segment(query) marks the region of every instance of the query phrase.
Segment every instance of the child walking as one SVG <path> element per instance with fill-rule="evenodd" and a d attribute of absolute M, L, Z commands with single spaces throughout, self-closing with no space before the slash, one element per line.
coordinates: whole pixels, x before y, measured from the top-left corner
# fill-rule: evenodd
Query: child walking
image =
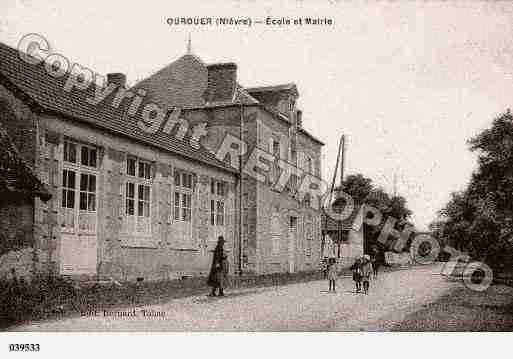
<path fill-rule="evenodd" d="M 353 273 L 353 280 L 355 283 L 356 288 L 356 292 L 359 293 L 361 290 L 361 278 L 362 280 L 361 271 L 361 260 L 360 258 L 356 258 L 355 262 L 350 268 L 350 269 Z"/>
<path fill-rule="evenodd" d="M 364 255 L 364 257 L 362 265 L 362 272 L 363 286 L 364 292 L 367 296 L 369 290 L 370 282 L 370 278 L 373 272 L 373 268 L 370 256 L 368 255 Z"/>
<path fill-rule="evenodd" d="M 332 292 L 336 292 L 336 281 L 338 274 L 336 259 L 334 258 L 329 258 L 328 261 L 328 272 L 329 288 L 329 292 L 334 291 Z"/>

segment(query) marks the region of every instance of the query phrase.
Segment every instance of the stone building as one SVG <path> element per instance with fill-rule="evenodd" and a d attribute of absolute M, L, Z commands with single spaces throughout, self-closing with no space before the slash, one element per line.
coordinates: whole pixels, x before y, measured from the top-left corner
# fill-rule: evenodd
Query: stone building
<path fill-rule="evenodd" d="M 145 93 L 153 101 L 164 107 L 181 106 L 184 118 L 191 124 L 208 122 L 208 135 L 204 142 L 206 148 L 218 148 L 227 133 L 242 140 L 247 146 L 243 159 L 243 164 L 257 147 L 313 176 L 321 177 L 321 152 L 323 143 L 310 134 L 303 126 L 302 113 L 296 106 L 299 93 L 295 84 L 245 88 L 237 82 L 237 65 L 233 63 L 221 63 L 208 65 L 190 51 L 190 46 L 186 54 L 137 84 L 134 88 Z M 308 197 L 299 202 L 295 197 L 301 177 L 292 176 L 284 191 L 276 191 L 274 185 L 282 171 L 275 162 L 270 165 L 270 170 L 262 174 L 263 180 L 259 181 L 253 176 L 243 174 L 241 198 L 242 206 L 242 237 L 241 266 L 243 271 L 260 273 L 309 271 L 318 269 L 320 257 L 321 217 L 320 211 L 312 208 Z"/>
<path fill-rule="evenodd" d="M 0 97 L 15 115 L 15 120 L 0 119 L 8 133 L 15 139 L 22 155 L 49 189 L 53 198 L 46 203 L 36 198 L 33 202 L 33 226 L 34 260 L 39 271 L 63 275 L 111 277 L 120 280 L 154 280 L 199 275 L 208 272 L 212 250 L 219 235 L 224 235 L 233 270 L 260 273 L 317 270 L 320 256 L 320 212 L 309 207 L 309 198 L 299 202 L 292 195 L 299 179 L 294 177 L 283 192 L 273 190 L 271 185 L 279 174 L 279 167 L 274 163 L 262 182 L 246 174 L 240 176 L 240 169 L 232 165 L 233 156 L 217 159 L 216 152 L 228 133 L 243 139 L 248 148 L 242 159 L 244 164 L 254 147 L 261 148 L 318 176 L 321 172 L 321 143 L 302 127 L 301 113 L 295 106 L 298 93 L 295 85 L 288 85 L 245 89 L 236 82 L 237 66 L 232 63 L 207 65 L 190 52 L 129 89 L 122 73 L 109 74 L 104 86 L 66 88 L 68 77 L 45 63 L 31 65 L 19 57 L 17 51 L 0 43 Z M 203 125 L 207 135 L 195 142 L 194 131 Z M 108 94 L 100 101 L 95 100 L 102 91 Z"/>

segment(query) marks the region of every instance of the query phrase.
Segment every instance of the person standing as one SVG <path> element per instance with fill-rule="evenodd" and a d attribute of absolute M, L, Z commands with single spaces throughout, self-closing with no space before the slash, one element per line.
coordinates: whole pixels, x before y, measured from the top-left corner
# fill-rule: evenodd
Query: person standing
<path fill-rule="evenodd" d="M 329 258 L 328 261 L 328 267 L 327 271 L 328 273 L 327 275 L 329 283 L 329 292 L 334 291 L 332 292 L 336 292 L 336 281 L 338 274 L 338 268 L 337 263 L 335 258 Z"/>
<path fill-rule="evenodd" d="M 366 254 L 363 259 L 362 266 L 361 264 L 362 277 L 364 293 L 367 295 L 369 290 L 370 282 L 370 278 L 373 272 L 372 264 L 370 256 Z"/>
<path fill-rule="evenodd" d="M 226 286 L 228 281 L 229 265 L 228 258 L 226 254 L 223 254 L 223 258 L 221 264 L 221 270 L 217 271 L 218 279 L 219 296 L 224 296 L 224 289 Z"/>
<path fill-rule="evenodd" d="M 224 296 L 223 290 L 221 288 L 219 279 L 223 270 L 223 264 L 224 250 L 223 246 L 225 241 L 223 236 L 219 236 L 217 244 L 214 250 L 211 268 L 207 282 L 208 285 L 212 287 L 211 296 L 217 296 L 216 292 L 219 287 L 220 291 L 220 296 L 222 292 Z"/>
<path fill-rule="evenodd" d="M 361 281 L 362 277 L 361 274 L 361 260 L 360 258 L 356 258 L 355 262 L 353 264 L 350 268 L 350 269 L 353 273 L 353 281 L 355 282 L 356 290 L 358 294 L 361 290 Z"/>
<path fill-rule="evenodd" d="M 371 259 L 373 271 L 373 275 L 374 279 L 376 279 L 378 275 L 378 270 L 380 266 L 380 252 L 376 246 L 373 246 L 372 250 Z"/>

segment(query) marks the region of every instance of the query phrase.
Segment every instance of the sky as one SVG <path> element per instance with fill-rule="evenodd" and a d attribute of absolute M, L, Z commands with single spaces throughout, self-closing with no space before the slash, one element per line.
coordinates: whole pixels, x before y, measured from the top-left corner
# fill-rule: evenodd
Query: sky
<path fill-rule="evenodd" d="M 86 2 L 56 1 L 1 0 L 0 41 L 15 47 L 23 35 L 34 32 L 42 35 L 50 42 L 52 50 L 100 73 L 124 72 L 132 84 L 172 62 L 185 53 L 187 41 L 190 35 L 193 52 L 207 63 L 230 61 L 238 64 L 238 80 L 244 87 L 295 82 L 300 93 L 299 106 L 303 111 L 304 127 L 324 142 L 323 177 L 330 180 L 333 175 L 339 138 L 343 133 L 346 137 L 345 175 L 361 173 L 389 192 L 393 192 L 395 176 L 397 193 L 405 197 L 413 213 L 412 222 L 423 230 L 448 200 L 451 192 L 464 189 L 476 164 L 476 155 L 469 152 L 466 141 L 490 125 L 492 120 L 513 105 L 513 2 L 444 1 L 391 2 L 280 1 L 188 1 L 184 4 L 172 1 L 114 2 L 90 0 Z M 334 20 L 331 26 L 285 26 L 258 24 L 251 26 L 171 26 L 166 23 L 168 17 L 234 17 L 265 21 L 268 16 L 273 18 L 324 17 Z"/>

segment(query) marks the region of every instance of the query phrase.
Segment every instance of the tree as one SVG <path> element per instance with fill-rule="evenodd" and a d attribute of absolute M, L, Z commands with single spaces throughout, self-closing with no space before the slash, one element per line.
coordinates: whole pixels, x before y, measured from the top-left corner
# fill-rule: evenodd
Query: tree
<path fill-rule="evenodd" d="M 471 151 L 478 152 L 478 167 L 472 175 L 470 182 L 464 191 L 451 194 L 450 202 L 439 212 L 446 218 L 441 235 L 449 245 L 456 249 L 468 252 L 471 257 L 486 263 L 495 270 L 502 270 L 504 266 L 513 264 L 513 247 L 511 239 L 513 234 L 513 119 L 509 111 L 493 120 L 492 126 L 468 141 Z"/>
<path fill-rule="evenodd" d="M 412 213 L 408 208 L 406 199 L 401 196 L 391 196 L 383 189 L 374 187 L 371 179 L 366 177 L 361 174 L 348 175 L 343 183 L 343 191 L 351 196 L 356 206 L 359 206 L 363 204 L 371 206 L 379 210 L 382 215 L 382 220 L 380 224 L 375 226 L 364 225 L 365 236 L 367 243 L 366 250 L 375 245 L 382 247 L 377 241 L 386 220 L 390 217 L 396 219 L 395 228 L 400 231 L 404 229 L 406 225 L 411 225 L 408 220 Z M 339 198 L 334 202 L 334 206 L 341 205 L 343 200 Z"/>
<path fill-rule="evenodd" d="M 353 175 L 348 175 L 343 182 L 343 189 L 346 193 L 350 194 L 353 199 L 355 203 L 362 203 L 373 189 L 372 179 L 365 177 L 361 174 L 355 174 Z"/>

